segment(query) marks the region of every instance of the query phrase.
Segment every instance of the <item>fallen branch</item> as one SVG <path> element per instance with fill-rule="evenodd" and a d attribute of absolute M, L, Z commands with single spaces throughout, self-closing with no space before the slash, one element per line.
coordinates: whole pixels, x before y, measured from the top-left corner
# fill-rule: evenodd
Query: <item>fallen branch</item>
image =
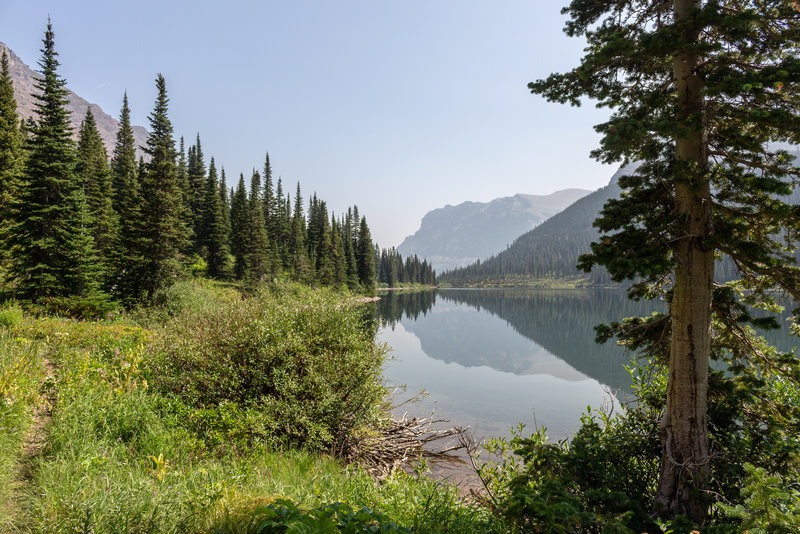
<path fill-rule="evenodd" d="M 407 412 L 399 419 L 390 419 L 377 436 L 358 443 L 350 443 L 345 448 L 346 452 L 344 456 L 347 461 L 361 464 L 375 479 L 383 480 L 402 466 L 421 459 L 426 459 L 464 463 L 464 460 L 451 453 L 464 447 L 465 440 L 461 439 L 468 432 L 468 427 L 434 428 L 434 425 L 450 422 L 443 419 L 435 419 L 433 413 L 427 418 L 409 418 Z M 448 442 L 438 449 L 429 445 L 454 437 L 459 438 L 455 443 Z"/>

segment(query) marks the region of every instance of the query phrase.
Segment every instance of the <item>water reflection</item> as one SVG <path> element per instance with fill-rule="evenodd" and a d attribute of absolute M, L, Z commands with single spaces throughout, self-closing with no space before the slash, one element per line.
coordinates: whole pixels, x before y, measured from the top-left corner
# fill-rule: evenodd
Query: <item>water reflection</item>
<path fill-rule="evenodd" d="M 551 437 L 571 436 L 588 404 L 596 407 L 613 400 L 608 391 L 624 396 L 630 387 L 630 378 L 624 367 L 633 357 L 613 342 L 599 345 L 594 342 L 594 326 L 624 317 L 646 315 L 659 309 L 657 303 L 630 301 L 623 290 L 554 290 L 510 289 L 488 290 L 449 289 L 414 293 L 396 292 L 382 295 L 376 309 L 381 326 L 379 338 L 391 346 L 396 359 L 387 366 L 386 375 L 391 382 L 407 384 L 410 394 L 424 388 L 431 394 L 428 400 L 409 409 L 419 415 L 428 415 L 435 402 L 439 414 L 453 419 L 455 423 L 477 425 L 482 435 L 506 434 L 509 428 L 518 422 L 535 423 L 549 427 Z M 786 351 L 797 343 L 785 330 L 766 333 L 769 341 Z"/>

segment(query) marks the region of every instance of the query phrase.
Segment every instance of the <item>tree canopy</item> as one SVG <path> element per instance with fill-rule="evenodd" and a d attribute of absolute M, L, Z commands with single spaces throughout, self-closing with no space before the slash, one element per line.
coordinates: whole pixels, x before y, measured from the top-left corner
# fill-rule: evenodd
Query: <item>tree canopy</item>
<path fill-rule="evenodd" d="M 608 121 L 596 126 L 603 139 L 592 155 L 602 161 L 642 161 L 636 172 L 620 179 L 622 197 L 608 202 L 595 224 L 603 234 L 580 263 L 585 270 L 603 264 L 615 281 L 632 280 L 631 297 L 664 298 L 669 304 L 669 313 L 621 333 L 639 337 L 633 343 L 661 356 L 667 365 L 666 405 L 661 422 L 662 460 L 655 508 L 669 517 L 684 514 L 700 524 L 706 520 L 714 461 L 708 423 L 709 362 L 712 355 L 726 359 L 733 369 L 753 365 L 770 370 L 784 365 L 788 376 L 799 376 L 794 358 L 764 359 L 744 326 L 755 321 L 744 304 L 774 303 L 773 290 L 785 292 L 800 301 L 800 273 L 793 256 L 800 230 L 800 208 L 782 201 L 797 186 L 800 169 L 785 147 L 800 142 L 800 61 L 798 57 L 800 11 L 794 1 L 733 0 L 699 1 L 614 0 L 606 2 L 575 0 L 563 10 L 569 17 L 565 30 L 569 36 L 584 36 L 589 44 L 578 68 L 531 83 L 530 90 L 555 102 L 578 105 L 587 97 L 614 111 Z M 726 284 L 714 284 L 714 261 L 720 254 L 730 257 L 738 269 L 740 280 Z"/>

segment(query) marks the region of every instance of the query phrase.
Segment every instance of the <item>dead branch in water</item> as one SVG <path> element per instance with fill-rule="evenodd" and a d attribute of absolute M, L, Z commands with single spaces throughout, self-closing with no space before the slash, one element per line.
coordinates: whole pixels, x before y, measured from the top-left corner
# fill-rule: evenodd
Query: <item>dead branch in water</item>
<path fill-rule="evenodd" d="M 409 418 L 407 412 L 399 419 L 390 419 L 385 427 L 379 431 L 379 434 L 358 444 L 347 444 L 345 459 L 362 465 L 375 478 L 383 480 L 400 467 L 421 459 L 430 459 L 436 461 L 450 461 L 464 463 L 451 452 L 464 448 L 465 441 L 461 438 L 468 432 L 468 427 L 433 428 L 436 424 L 449 423 L 449 420 L 434 418 L 434 414 L 426 418 Z M 454 437 L 458 438 L 456 442 L 450 441 L 437 448 L 429 446 Z"/>

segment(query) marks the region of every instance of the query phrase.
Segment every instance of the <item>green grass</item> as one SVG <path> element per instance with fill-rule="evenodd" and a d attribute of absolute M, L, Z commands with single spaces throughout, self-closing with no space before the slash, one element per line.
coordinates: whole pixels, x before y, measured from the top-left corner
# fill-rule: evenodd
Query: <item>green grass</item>
<path fill-rule="evenodd" d="M 17 504 L 22 486 L 20 478 L 20 462 L 22 458 L 25 438 L 33 422 L 34 410 L 40 401 L 39 392 L 44 381 L 45 373 L 39 344 L 0 328 L 0 531 L 5 532 L 14 530 L 22 522 Z"/>
<path fill-rule="evenodd" d="M 425 478 L 399 473 L 380 484 L 355 466 L 347 466 L 320 449 L 289 447 L 279 443 L 297 443 L 280 435 L 280 428 L 263 423 L 265 415 L 235 395 L 201 407 L 197 398 L 159 384 L 159 378 L 183 372 L 179 354 L 205 354 L 197 347 L 228 350 L 242 343 L 242 354 L 267 350 L 274 343 L 286 349 L 278 354 L 323 359 L 313 365 L 315 372 L 324 369 L 328 357 L 337 357 L 327 372 L 334 372 L 347 352 L 365 349 L 363 334 L 335 332 L 335 323 L 354 330 L 365 319 L 335 294 L 295 287 L 242 302 L 231 288 L 195 282 L 174 289 L 163 309 L 113 317 L 99 322 L 80 322 L 68 319 L 24 317 L 1 333 L 0 372 L 4 384 L 0 421 L 13 431 L 0 432 L 0 518 L 0 532 L 254 532 L 268 504 L 287 498 L 314 517 L 326 510 L 371 509 L 368 522 L 380 517 L 418 532 L 503 532 L 487 511 L 462 504 L 455 488 L 443 486 Z M 43 359 L 55 365 L 55 377 L 46 384 L 54 386 L 52 417 L 46 427 L 46 446 L 30 464 L 31 482 L 20 485 L 20 446 L 45 383 Z M 227 316 L 235 327 L 211 337 L 212 326 Z M 315 388 L 288 387 L 283 395 L 325 393 Z M 167 364 L 162 358 L 170 346 L 188 349 L 173 353 Z M 12 387 L 18 400 L 8 408 Z M 234 330 L 256 321 L 238 336 Z M 165 326 L 157 326 L 157 317 L 168 318 Z M 208 334 L 203 342 L 197 339 L 198 333 Z M 319 415 L 319 408 L 302 408 Z"/>

